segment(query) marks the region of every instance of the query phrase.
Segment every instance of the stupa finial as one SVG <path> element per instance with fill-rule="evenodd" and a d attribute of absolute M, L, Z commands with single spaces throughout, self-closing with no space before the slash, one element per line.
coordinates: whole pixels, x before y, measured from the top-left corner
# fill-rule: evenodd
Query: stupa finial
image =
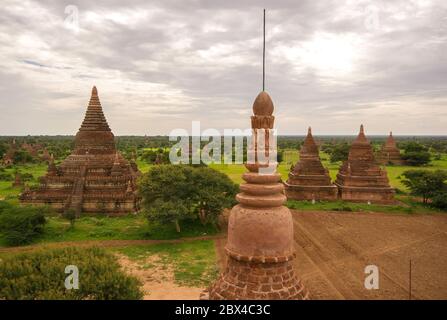
<path fill-rule="evenodd" d="M 92 91 L 92 96 L 97 96 L 98 94 L 98 92 L 96 86 L 93 86 Z"/>
<path fill-rule="evenodd" d="M 271 98 L 267 92 L 263 91 L 258 94 L 253 104 L 253 112 L 255 116 L 270 116 L 272 115 L 274 110 L 274 106 Z"/>
<path fill-rule="evenodd" d="M 312 135 L 312 129 L 309 125 L 308 130 L 308 136 Z"/>

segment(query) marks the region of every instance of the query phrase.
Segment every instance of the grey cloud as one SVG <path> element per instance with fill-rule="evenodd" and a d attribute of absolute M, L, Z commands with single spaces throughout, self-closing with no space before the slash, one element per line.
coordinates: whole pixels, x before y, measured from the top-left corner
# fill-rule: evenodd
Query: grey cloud
<path fill-rule="evenodd" d="M 65 2 L 54 1 L 29 2 L 43 9 L 49 21 L 30 19 L 24 12 L 11 9 L 0 15 L 0 54 L 11 55 L 4 46 L 14 46 L 17 52 L 14 61 L 21 61 L 30 67 L 49 67 L 44 71 L 22 69 L 10 61 L 2 61 L 8 74 L 20 75 L 21 81 L 13 85 L 6 79 L 0 84 L 6 88 L 0 101 L 9 100 L 17 92 L 26 91 L 29 98 L 20 100 L 20 109 L 42 110 L 54 100 L 71 105 L 76 101 L 87 101 L 90 85 L 99 84 L 101 99 L 109 105 L 108 118 L 118 127 L 116 134 L 166 134 L 174 127 L 181 125 L 187 127 L 191 120 L 200 120 L 205 123 L 224 126 L 249 123 L 239 115 L 250 109 L 253 100 L 261 88 L 261 8 L 267 8 L 267 87 L 281 117 L 296 119 L 303 128 L 317 121 L 325 126 L 323 134 L 351 132 L 351 125 L 332 120 L 341 114 L 351 114 L 354 123 L 363 117 L 377 123 L 379 118 L 371 113 L 381 104 L 395 105 L 397 110 L 413 101 L 422 101 L 432 108 L 435 117 L 442 113 L 447 90 L 447 38 L 446 6 L 442 0 L 431 1 L 427 7 L 418 6 L 415 1 L 360 1 L 353 4 L 348 1 L 285 1 L 126 1 L 69 1 L 79 8 L 81 32 L 75 33 L 63 27 Z M 342 75 L 332 74 L 278 55 L 275 50 L 282 47 L 302 48 L 313 41 L 320 33 L 338 37 L 350 36 L 360 40 L 358 58 L 353 62 L 355 71 Z M 62 117 L 62 111 L 53 118 L 39 116 L 46 126 L 30 121 L 30 126 L 19 130 L 10 123 L 15 110 L 8 110 L 9 118 L 1 118 L 0 134 L 17 133 L 45 133 L 48 126 L 58 133 L 70 133 L 57 117 Z M 425 129 L 412 124 L 412 116 L 395 112 L 405 124 L 396 124 L 395 131 L 412 130 L 416 133 L 443 133 L 445 120 Z M 3 35 L 18 37 L 31 34 L 45 45 L 46 50 L 26 51 L 17 43 L 2 43 Z M 139 20 L 131 15 L 127 24 L 111 16 L 97 23 L 87 20 L 86 13 L 90 11 L 102 15 L 113 13 L 121 15 L 149 11 L 150 18 Z M 365 28 L 365 16 L 371 4 L 378 8 L 380 25 L 376 31 Z M 145 84 L 166 86 L 166 94 L 149 95 Z M 286 122 L 285 132 L 302 134 L 302 130 L 288 121 L 278 119 L 278 123 Z M 139 110 L 148 110 L 142 117 L 155 123 L 150 129 L 138 119 Z M 143 88 L 129 91 L 136 95 L 133 99 L 123 100 L 127 89 L 139 86 Z M 82 117 L 85 102 L 76 110 L 70 107 L 68 112 L 79 112 L 78 118 Z M 217 52 L 209 51 L 206 59 L 202 53 L 214 47 Z M 130 110 L 124 115 L 120 115 L 126 108 Z"/>

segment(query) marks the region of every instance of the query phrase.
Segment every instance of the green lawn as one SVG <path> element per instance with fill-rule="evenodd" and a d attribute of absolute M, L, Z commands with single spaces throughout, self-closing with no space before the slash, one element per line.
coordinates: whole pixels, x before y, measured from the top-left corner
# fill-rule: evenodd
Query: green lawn
<path fill-rule="evenodd" d="M 219 270 L 216 264 L 216 256 L 214 242 L 210 240 L 199 240 L 195 241 L 171 244 L 161 244 L 137 246 L 130 246 L 118 248 L 112 248 L 108 250 L 126 255 L 130 259 L 141 264 L 143 268 L 153 268 L 157 266 L 169 266 L 173 268 L 175 280 L 179 285 L 194 286 L 206 286 L 217 277 Z M 160 259 L 156 262 L 146 263 L 145 260 L 149 257 L 155 255 Z"/>
<path fill-rule="evenodd" d="M 34 242 L 45 243 L 69 241 L 100 240 L 137 240 L 142 239 L 161 240 L 176 239 L 186 237 L 191 237 L 218 234 L 217 228 L 210 225 L 204 226 L 199 222 L 187 222 L 181 223 L 181 233 L 176 232 L 174 224 L 162 225 L 153 223 L 149 223 L 143 215 L 130 215 L 128 216 L 110 218 L 106 217 L 82 217 L 76 220 L 74 227 L 72 228 L 67 220 L 60 217 L 49 217 L 42 236 Z M 5 245 L 0 232 L 0 247 Z"/>
<path fill-rule="evenodd" d="M 425 214 L 430 214 L 443 213 L 443 211 L 424 206 L 419 202 L 412 200 L 410 196 L 395 196 L 402 204 L 398 205 L 387 205 L 360 203 L 355 203 L 343 201 L 340 200 L 331 202 L 327 201 L 318 201 L 314 204 L 310 201 L 302 201 L 288 200 L 285 205 L 291 209 L 303 211 L 333 211 L 372 212 L 395 213 L 405 213 L 410 214 L 414 213 Z"/>

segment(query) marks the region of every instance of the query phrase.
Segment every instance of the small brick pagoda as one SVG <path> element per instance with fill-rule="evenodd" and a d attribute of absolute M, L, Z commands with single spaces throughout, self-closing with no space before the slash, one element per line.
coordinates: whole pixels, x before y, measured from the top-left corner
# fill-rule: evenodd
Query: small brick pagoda
<path fill-rule="evenodd" d="M 259 161 L 257 152 L 260 142 L 254 138 L 248 151 L 254 161 L 248 162 L 245 167 L 250 171 L 242 176 L 246 183 L 240 185 L 241 192 L 236 197 L 239 204 L 234 207 L 230 214 L 228 226 L 228 241 L 225 249 L 228 257 L 226 269 L 216 282 L 202 295 L 202 299 L 210 299 L 215 300 L 224 299 L 228 300 L 235 299 L 308 299 L 308 293 L 295 273 L 293 265 L 294 253 L 293 221 L 290 211 L 283 205 L 286 200 L 284 193 L 284 186 L 280 181 L 280 174 L 276 172 L 277 162 L 266 161 Z M 253 107 L 254 114 L 251 118 L 253 137 L 264 136 L 262 152 L 267 158 L 271 152 L 276 156 L 276 146 L 269 145 L 269 136 L 273 127 L 274 121 L 272 100 L 267 93 L 263 91 L 256 97 Z"/>
<path fill-rule="evenodd" d="M 391 131 L 386 141 L 383 145 L 379 153 L 378 154 L 378 162 L 385 165 L 388 164 L 402 165 L 406 163 L 405 162 L 402 158 L 400 152 L 400 151 L 397 146 L 396 142 L 393 136 L 392 132 Z"/>
<path fill-rule="evenodd" d="M 14 164 L 14 157 L 15 153 L 18 149 L 17 146 L 16 141 L 14 138 L 13 140 L 9 147 L 7 151 L 4 155 L 2 159 L 2 164 L 5 166 L 9 166 Z"/>
<path fill-rule="evenodd" d="M 15 178 L 13 184 L 12 182 L 12 187 L 22 187 L 23 185 L 23 183 L 21 177 L 19 173 L 15 173 Z"/>
<path fill-rule="evenodd" d="M 358 202 L 385 203 L 394 203 L 394 189 L 390 187 L 386 170 L 381 168 L 375 161 L 372 147 L 370 143 L 367 139 L 364 133 L 364 128 L 361 124 L 360 132 L 358 136 L 352 144 L 349 153 L 348 160 L 343 163 L 337 176 L 335 183 L 339 188 L 339 196 L 342 200 Z"/>
<path fill-rule="evenodd" d="M 287 199 L 302 200 L 337 200 L 338 191 L 337 187 L 332 183 L 327 169 L 323 167 L 319 154 L 319 149 L 312 135 L 311 128 L 309 127 L 307 136 L 304 141 L 304 143 L 300 150 L 300 157 L 298 163 L 292 167 L 287 182 L 285 182 Z"/>
<path fill-rule="evenodd" d="M 90 101 L 82 124 L 75 138 L 75 150 L 59 166 L 55 165 L 53 157 L 50 158 L 47 174 L 41 178 L 40 187 L 36 190 L 29 190 L 23 193 L 20 198 L 21 202 L 27 204 L 42 205 L 47 204 L 62 212 L 68 209 L 74 210 L 78 216 L 81 212 L 88 213 L 105 213 L 111 215 L 122 215 L 138 210 L 139 199 L 136 190 L 136 179 L 140 174 L 135 163 L 128 163 L 116 149 L 114 137 L 103 113 L 96 87 L 93 87 Z"/>

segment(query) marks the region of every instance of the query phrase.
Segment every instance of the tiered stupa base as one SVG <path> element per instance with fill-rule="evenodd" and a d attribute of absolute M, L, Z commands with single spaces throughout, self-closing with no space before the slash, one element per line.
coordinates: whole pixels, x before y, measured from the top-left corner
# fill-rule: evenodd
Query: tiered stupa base
<path fill-rule="evenodd" d="M 299 200 L 309 200 L 309 201 L 313 200 L 332 201 L 337 200 L 338 196 L 338 190 L 337 186 L 333 185 L 327 186 L 314 186 L 296 185 L 292 185 L 286 182 L 285 183 L 286 190 L 285 188 L 286 195 L 288 199 Z"/>
<path fill-rule="evenodd" d="M 394 196 L 395 193 L 393 188 L 385 188 L 363 187 L 355 187 L 339 186 L 339 197 L 341 200 L 353 202 L 361 202 L 363 203 L 368 202 L 382 204 L 392 204 L 396 203 Z"/>
<path fill-rule="evenodd" d="M 302 283 L 295 274 L 291 260 L 279 263 L 258 263 L 243 261 L 239 261 L 229 257 L 227 266 L 225 271 L 209 290 L 209 294 L 215 299 L 228 300 L 240 299 L 241 300 L 307 300 L 309 296 L 307 291 Z"/>

